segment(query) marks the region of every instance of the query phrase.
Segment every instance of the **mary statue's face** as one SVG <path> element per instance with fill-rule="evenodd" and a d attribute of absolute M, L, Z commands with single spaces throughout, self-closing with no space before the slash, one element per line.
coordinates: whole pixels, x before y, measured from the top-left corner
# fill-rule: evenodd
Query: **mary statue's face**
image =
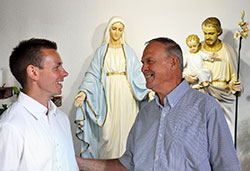
<path fill-rule="evenodd" d="M 113 24 L 112 25 L 110 29 L 110 39 L 114 40 L 112 41 L 116 41 L 120 40 L 121 37 L 124 29 L 124 25 L 122 23 L 118 22 Z"/>

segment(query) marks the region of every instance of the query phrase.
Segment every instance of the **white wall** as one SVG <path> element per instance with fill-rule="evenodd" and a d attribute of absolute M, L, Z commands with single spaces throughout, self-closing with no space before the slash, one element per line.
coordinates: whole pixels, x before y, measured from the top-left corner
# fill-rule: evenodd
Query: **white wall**
<path fill-rule="evenodd" d="M 75 128 L 73 122 L 75 115 L 75 109 L 73 106 L 74 97 L 90 62 L 96 48 L 101 44 L 105 27 L 109 19 L 113 16 L 120 16 L 124 18 L 127 24 L 127 38 L 128 42 L 134 49 L 140 58 L 146 41 L 156 37 L 163 36 L 170 37 L 180 44 L 184 52 L 188 52 L 185 43 L 185 38 L 192 33 L 198 34 L 201 39 L 203 39 L 201 24 L 204 19 L 210 16 L 217 16 L 221 21 L 224 32 L 220 39 L 229 43 L 236 49 L 238 48 L 238 42 L 233 38 L 233 34 L 237 28 L 237 24 L 240 20 L 241 12 L 244 9 L 246 13 L 245 21 L 250 21 L 250 6 L 248 0 L 241 0 L 237 1 L 231 0 L 212 0 L 208 1 L 196 0 L 183 1 L 179 0 L 172 1 L 166 0 L 155 0 L 151 1 L 139 0 L 67 0 L 63 1 L 59 0 L 0 0 L 0 68 L 4 68 L 5 72 L 5 81 L 9 86 L 16 85 L 16 83 L 8 70 L 8 59 L 13 47 L 17 45 L 20 40 L 36 37 L 46 38 L 57 42 L 59 48 L 59 52 L 64 62 L 65 69 L 69 72 L 69 76 L 65 79 L 63 91 L 63 105 L 61 109 L 69 114 L 72 123 L 73 135 Z M 250 71 L 250 49 L 249 51 L 250 38 L 243 41 L 241 55 L 242 58 L 241 63 L 245 86 L 245 93 L 240 97 L 239 106 L 239 128 L 238 152 L 244 170 L 250 170 L 250 112 L 250 95 L 249 78 L 248 74 Z M 79 153 L 79 141 L 74 138 L 76 152 Z M 1 99 L 0 103 L 6 102 Z"/>

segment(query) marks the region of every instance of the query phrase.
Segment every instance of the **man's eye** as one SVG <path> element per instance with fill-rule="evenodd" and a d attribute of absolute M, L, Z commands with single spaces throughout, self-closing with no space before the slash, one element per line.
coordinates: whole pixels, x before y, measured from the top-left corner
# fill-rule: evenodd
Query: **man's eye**
<path fill-rule="evenodd" d="M 154 62 L 151 60 L 146 61 L 150 64 Z"/>

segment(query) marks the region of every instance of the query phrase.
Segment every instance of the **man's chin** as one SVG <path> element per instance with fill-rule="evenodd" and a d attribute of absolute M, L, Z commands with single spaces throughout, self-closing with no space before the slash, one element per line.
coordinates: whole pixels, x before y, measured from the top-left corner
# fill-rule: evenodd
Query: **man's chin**
<path fill-rule="evenodd" d="M 57 96 L 61 95 L 62 91 L 61 90 L 56 92 L 51 96 Z"/>
<path fill-rule="evenodd" d="M 146 83 L 146 88 L 151 89 L 152 89 L 152 85 Z"/>

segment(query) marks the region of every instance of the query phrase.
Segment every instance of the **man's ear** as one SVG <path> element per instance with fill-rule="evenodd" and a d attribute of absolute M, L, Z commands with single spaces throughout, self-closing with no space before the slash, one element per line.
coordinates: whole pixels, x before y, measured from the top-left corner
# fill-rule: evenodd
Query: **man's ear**
<path fill-rule="evenodd" d="M 38 80 L 39 76 L 39 68 L 33 65 L 28 65 L 26 69 L 27 74 L 27 78 L 28 77 L 33 80 Z"/>
<path fill-rule="evenodd" d="M 173 70 L 177 70 L 175 69 L 179 68 L 179 59 L 175 56 L 171 58 L 171 69 Z"/>

